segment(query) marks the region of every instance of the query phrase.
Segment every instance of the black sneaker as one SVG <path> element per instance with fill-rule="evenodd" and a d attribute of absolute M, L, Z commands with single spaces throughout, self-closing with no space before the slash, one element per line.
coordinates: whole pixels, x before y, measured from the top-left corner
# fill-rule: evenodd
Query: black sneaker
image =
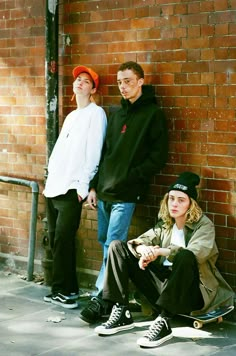
<path fill-rule="evenodd" d="M 81 319 L 88 323 L 94 323 L 100 320 L 105 315 L 110 313 L 111 307 L 109 308 L 108 306 L 101 298 L 97 297 L 93 297 L 89 302 L 87 307 L 86 307 L 81 311 L 80 316 Z"/>
<path fill-rule="evenodd" d="M 172 331 L 168 321 L 168 318 L 164 318 L 160 316 L 158 316 L 152 323 L 144 337 L 142 337 L 137 340 L 137 344 L 142 347 L 156 347 L 173 337 Z"/>
<path fill-rule="evenodd" d="M 121 331 L 131 329 L 135 326 L 130 312 L 128 308 L 125 306 L 120 306 L 118 303 L 113 306 L 112 311 L 108 320 L 108 321 L 97 327 L 96 327 L 94 331 L 98 334 L 103 335 L 111 335 Z"/>
<path fill-rule="evenodd" d="M 80 296 L 79 293 L 73 292 L 75 293 L 71 293 L 68 295 L 65 296 L 70 300 L 77 300 L 79 297 Z"/>
<path fill-rule="evenodd" d="M 52 294 L 50 294 L 43 297 L 43 298 L 45 302 L 51 302 L 52 296 Z"/>
<path fill-rule="evenodd" d="M 79 297 L 79 293 L 70 293 L 69 295 L 65 295 L 63 294 L 64 297 L 69 300 L 77 300 Z M 50 294 L 43 297 L 43 298 L 45 302 L 52 302 L 52 298 L 53 294 Z"/>
<path fill-rule="evenodd" d="M 58 293 L 56 295 L 52 295 L 51 299 L 51 303 L 61 306 L 68 309 L 73 309 L 78 307 L 78 303 L 74 300 L 68 299 L 68 297 L 63 295 L 64 294 Z"/>

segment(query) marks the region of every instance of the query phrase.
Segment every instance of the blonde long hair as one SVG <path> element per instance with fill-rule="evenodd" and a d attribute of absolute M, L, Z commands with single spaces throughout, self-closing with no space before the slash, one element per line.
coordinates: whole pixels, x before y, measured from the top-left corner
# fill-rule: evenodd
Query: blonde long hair
<path fill-rule="evenodd" d="M 201 208 L 200 208 L 198 204 L 193 198 L 189 197 L 190 199 L 190 206 L 186 213 L 186 223 L 191 223 L 199 221 L 203 213 Z M 174 219 L 170 216 L 168 208 L 168 203 L 169 193 L 166 193 L 163 199 L 160 204 L 160 208 L 158 216 L 159 219 L 161 219 L 170 227 L 174 225 Z"/>

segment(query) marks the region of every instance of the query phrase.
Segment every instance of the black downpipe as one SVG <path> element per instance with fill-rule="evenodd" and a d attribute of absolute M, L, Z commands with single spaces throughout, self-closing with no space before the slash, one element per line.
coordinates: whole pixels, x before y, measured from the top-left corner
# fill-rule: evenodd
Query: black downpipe
<path fill-rule="evenodd" d="M 45 65 L 46 87 L 46 125 L 47 145 L 47 161 L 48 161 L 59 134 L 59 112 L 58 108 L 59 106 L 58 83 L 59 76 L 58 73 L 58 17 L 58 0 L 46 0 L 46 30 L 45 34 L 46 40 L 46 61 Z M 47 218 L 45 216 L 44 223 L 45 236 L 43 243 L 45 248 L 46 254 L 45 258 L 42 261 L 42 265 L 44 270 L 45 280 L 47 285 L 51 285 L 52 271 L 52 262 L 50 250 L 45 242 L 48 242 Z M 47 167 L 45 170 L 45 178 L 47 178 Z"/>
<path fill-rule="evenodd" d="M 46 112 L 47 134 L 47 154 L 49 158 L 59 134 L 59 130 L 58 105 L 59 107 L 58 98 L 58 0 L 46 0 L 46 62 L 45 66 L 46 84 Z"/>

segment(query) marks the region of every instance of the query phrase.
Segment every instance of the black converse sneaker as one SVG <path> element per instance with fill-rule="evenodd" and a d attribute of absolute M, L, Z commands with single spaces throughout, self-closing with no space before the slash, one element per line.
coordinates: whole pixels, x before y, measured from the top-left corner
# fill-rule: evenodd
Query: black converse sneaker
<path fill-rule="evenodd" d="M 160 316 L 158 316 L 152 323 L 144 337 L 142 337 L 137 340 L 137 344 L 142 347 L 156 347 L 173 337 L 172 331 L 168 321 L 168 318 L 164 318 Z"/>
<path fill-rule="evenodd" d="M 64 294 L 58 293 L 54 295 L 52 295 L 51 299 L 51 303 L 61 306 L 68 309 L 73 309 L 78 307 L 78 305 L 77 301 L 69 299 L 68 297 L 63 295 Z"/>
<path fill-rule="evenodd" d="M 98 297 L 93 297 L 89 302 L 87 307 L 86 307 L 82 310 L 80 314 L 80 318 L 84 321 L 88 323 L 95 323 L 99 321 L 103 316 L 108 315 L 111 311 L 111 306 L 100 298 Z"/>
<path fill-rule="evenodd" d="M 97 327 L 96 327 L 94 331 L 98 334 L 103 335 L 111 335 L 121 331 L 131 329 L 135 326 L 130 312 L 126 306 L 120 306 L 117 302 L 113 307 L 109 318 L 108 321 Z"/>

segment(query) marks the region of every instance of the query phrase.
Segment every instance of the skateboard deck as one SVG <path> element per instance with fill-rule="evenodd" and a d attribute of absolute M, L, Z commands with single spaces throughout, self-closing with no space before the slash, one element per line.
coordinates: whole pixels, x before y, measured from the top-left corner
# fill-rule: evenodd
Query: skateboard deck
<path fill-rule="evenodd" d="M 208 323 L 215 322 L 215 321 L 219 323 L 223 321 L 223 316 L 231 312 L 234 308 L 234 306 L 223 306 L 225 307 L 220 307 L 210 312 L 204 314 L 191 316 L 193 315 L 180 314 L 181 316 L 195 320 L 193 322 L 193 327 L 197 329 L 199 329 L 203 327 L 203 325 Z"/>

